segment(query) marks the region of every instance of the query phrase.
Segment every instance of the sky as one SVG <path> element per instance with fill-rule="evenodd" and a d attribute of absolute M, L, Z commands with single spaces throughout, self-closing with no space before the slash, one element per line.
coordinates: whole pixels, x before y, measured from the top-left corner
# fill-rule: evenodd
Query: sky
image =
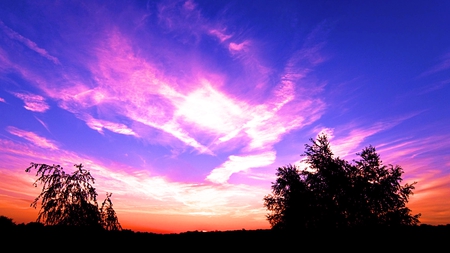
<path fill-rule="evenodd" d="M 262 198 L 270 193 L 277 168 L 288 164 L 300 165 L 305 145 L 322 133 L 328 134 L 334 155 L 352 161 L 365 146 L 374 145 L 384 164 L 400 165 L 404 171 L 402 183 L 418 182 L 408 205 L 413 214 L 421 213 L 420 222 L 434 225 L 450 223 L 450 14 L 450 1 L 248 1 L 166 0 L 156 1 L 129 1 L 0 1 L 0 214 L 11 218 L 17 223 L 36 221 L 38 210 L 29 206 L 42 189 L 33 187 L 36 174 L 24 172 L 31 162 L 62 165 L 67 172 L 73 171 L 73 165 L 82 163 L 93 175 L 100 204 L 107 192 L 113 193 L 112 200 L 122 227 L 138 231 L 163 233 L 270 228 Z"/>

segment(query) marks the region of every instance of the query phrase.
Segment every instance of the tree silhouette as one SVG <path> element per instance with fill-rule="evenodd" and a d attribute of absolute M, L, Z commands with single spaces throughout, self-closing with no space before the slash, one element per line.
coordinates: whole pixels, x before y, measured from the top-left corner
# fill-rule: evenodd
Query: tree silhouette
<path fill-rule="evenodd" d="M 12 219 L 3 215 L 0 215 L 0 229 L 7 229 L 11 228 L 15 226 L 15 224 Z"/>
<path fill-rule="evenodd" d="M 101 219 L 103 228 L 109 231 L 113 231 L 122 230 L 122 228 L 118 220 L 115 210 L 113 209 L 113 205 L 111 200 L 110 198 L 112 194 L 113 193 L 106 193 L 106 198 L 102 204 L 100 211 Z"/>
<path fill-rule="evenodd" d="M 302 170 L 292 165 L 285 166 L 278 168 L 276 173 L 277 179 L 272 185 L 272 193 L 264 197 L 264 204 L 269 212 L 267 218 L 273 228 L 278 229 L 362 227 L 373 226 L 390 226 L 413 225 L 418 224 L 420 215 L 411 215 L 411 210 L 406 205 L 416 182 L 412 184 L 401 185 L 403 171 L 400 166 L 384 166 L 374 147 L 370 146 L 364 149 L 359 155 L 361 159 L 352 163 L 333 156 L 328 139 L 326 135 L 321 135 L 315 140 L 311 139 L 312 145 L 305 144 L 304 162 L 308 164 L 308 168 Z"/>
<path fill-rule="evenodd" d="M 60 165 L 52 165 L 32 163 L 25 171 L 30 172 L 32 168 L 37 170 L 36 175 L 38 178 L 33 185 L 37 187 L 38 183 L 42 184 L 42 191 L 31 204 L 35 209 L 41 199 L 41 207 L 38 215 L 37 222 L 41 222 L 47 225 L 57 225 L 104 228 L 110 230 L 113 228 L 117 230 L 121 228 L 116 215 L 112 207 L 112 203 L 110 199 L 111 194 L 108 195 L 99 211 L 97 200 L 97 194 L 93 186 L 94 180 L 89 171 L 83 168 L 82 164 L 74 165 L 77 169 L 71 174 L 66 173 Z"/>

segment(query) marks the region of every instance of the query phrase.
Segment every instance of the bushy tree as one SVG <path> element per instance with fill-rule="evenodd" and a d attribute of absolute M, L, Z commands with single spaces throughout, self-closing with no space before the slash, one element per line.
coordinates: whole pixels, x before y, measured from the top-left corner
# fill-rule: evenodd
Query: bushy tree
<path fill-rule="evenodd" d="M 352 163 L 333 156 L 328 139 L 326 135 L 321 135 L 315 140 L 311 139 L 312 145 L 306 144 L 306 149 L 304 155 L 309 168 L 301 170 L 295 166 L 291 165 L 278 168 L 276 173 L 277 179 L 272 185 L 272 193 L 264 197 L 264 204 L 269 212 L 267 218 L 273 228 L 288 229 L 311 228 L 334 228 L 380 226 L 416 225 L 419 221 L 420 214 L 412 216 L 410 208 L 405 207 L 410 195 L 413 194 L 414 184 L 401 185 L 403 170 L 400 166 L 383 165 L 374 147 L 370 146 L 364 149 L 359 155 L 361 159 Z"/>
<path fill-rule="evenodd" d="M 30 172 L 33 168 L 37 170 L 36 175 L 39 178 L 32 184 L 36 187 L 42 183 L 42 191 L 31 204 L 32 207 L 36 208 L 38 204 L 39 200 L 41 200 L 37 222 L 41 222 L 47 225 L 57 225 L 86 227 L 94 227 L 117 230 L 121 228 L 112 206 L 110 198 L 111 194 L 108 194 L 100 210 L 98 207 L 96 189 L 91 185 L 95 182 L 90 172 L 83 168 L 82 164 L 74 165 L 77 169 L 71 174 L 66 173 L 60 165 L 52 165 L 32 163 L 25 171 Z"/>

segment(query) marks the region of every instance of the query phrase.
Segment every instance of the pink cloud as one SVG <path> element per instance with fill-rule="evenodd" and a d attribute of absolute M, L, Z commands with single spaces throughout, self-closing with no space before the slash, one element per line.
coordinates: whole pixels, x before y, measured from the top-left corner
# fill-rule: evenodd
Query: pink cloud
<path fill-rule="evenodd" d="M 200 69 L 200 74 L 183 80 L 167 76 L 150 62 L 136 55 L 133 51 L 128 40 L 117 31 L 112 31 L 97 52 L 97 61 L 87 63 L 95 79 L 97 86 L 89 87 L 75 78 L 67 80 L 66 85 L 43 85 L 47 94 L 54 98 L 58 98 L 61 107 L 79 115 L 89 114 L 91 108 L 107 108 L 115 113 L 167 133 L 202 153 L 215 154 L 209 147 L 216 149 L 227 146 L 221 144 L 240 139 L 239 146 L 246 145 L 248 151 L 256 149 L 270 149 L 272 145 L 280 140 L 284 134 L 309 124 L 320 117 L 324 107 L 323 102 L 298 93 L 296 82 L 302 78 L 294 77 L 296 71 L 291 68 L 286 73 L 290 79 L 283 78 L 280 83 L 271 93 L 271 97 L 256 104 L 252 101 L 247 101 L 235 95 L 231 96 L 225 91 L 220 80 L 208 79 L 208 73 Z M 100 115 L 95 123 L 90 117 L 83 118 L 91 128 L 98 130 L 109 127 L 111 131 L 130 134 L 137 133 L 132 124 L 126 128 L 117 121 L 106 124 L 100 120 L 114 117 L 114 115 Z M 293 119 L 292 114 L 299 115 Z"/>
<path fill-rule="evenodd" d="M 26 109 L 32 111 L 40 112 L 44 112 L 49 109 L 48 105 L 45 101 L 44 97 L 38 95 L 21 93 L 13 93 L 15 96 L 23 100 L 25 104 L 24 107 Z"/>
<path fill-rule="evenodd" d="M 49 54 L 46 50 L 41 48 L 34 42 L 14 31 L 10 28 L 5 25 L 1 20 L 0 22 L 0 26 L 3 30 L 10 38 L 18 41 L 22 43 L 30 49 L 34 51 L 43 57 L 51 61 L 56 64 L 60 64 L 59 60 L 55 57 Z"/>
<path fill-rule="evenodd" d="M 211 29 L 210 31 L 209 29 L 209 34 L 210 34 L 216 37 L 221 41 L 219 42 L 223 42 L 231 38 L 233 36 L 229 35 L 227 35 L 226 36 L 225 31 L 220 30 L 216 29 Z"/>
<path fill-rule="evenodd" d="M 126 135 L 137 135 L 134 131 L 126 126 L 126 125 L 118 123 L 110 122 L 109 121 L 96 119 L 90 116 L 86 116 L 85 120 L 87 125 L 91 128 L 101 133 L 103 133 L 103 129 L 107 129 L 113 132 Z"/>
<path fill-rule="evenodd" d="M 96 73 L 97 79 L 102 85 L 90 90 L 81 85 L 76 85 L 64 90 L 50 90 L 51 95 L 61 97 L 66 108 L 72 111 L 78 111 L 84 107 L 106 105 L 118 108 L 117 112 L 131 119 L 166 132 L 203 153 L 213 153 L 191 135 L 187 130 L 192 125 L 199 127 L 211 135 L 221 135 L 219 139 L 230 132 L 237 131 L 245 124 L 243 119 L 246 115 L 242 112 L 246 108 L 245 104 L 230 98 L 214 88 L 206 80 L 192 87 L 192 91 L 177 90 L 177 86 L 170 86 L 150 64 L 141 59 L 132 56 L 126 43 L 117 34 L 112 36 L 112 44 L 115 53 L 103 50 L 99 55 L 100 63 L 93 65 L 92 72 Z M 89 122 L 90 127 L 96 126 L 93 122 Z"/>
<path fill-rule="evenodd" d="M 333 153 L 337 156 L 344 157 L 351 156 L 360 151 L 359 148 L 361 144 L 366 138 L 371 136 L 383 130 L 383 128 L 375 127 L 376 128 L 360 129 L 351 130 L 348 136 L 339 138 L 336 137 L 331 146 Z"/>
<path fill-rule="evenodd" d="M 450 149 L 450 137 L 449 135 L 440 135 L 438 136 L 434 136 L 422 138 L 411 138 L 413 137 L 393 140 L 377 145 L 377 149 L 386 160 L 392 161 L 392 163 L 401 164 L 405 169 L 405 171 L 412 173 L 418 173 L 431 170 L 435 167 L 446 167 L 450 161 L 450 157 L 443 155 L 439 161 L 427 154 L 442 154 L 442 151 Z"/>
<path fill-rule="evenodd" d="M 211 171 L 211 173 L 207 176 L 206 180 L 210 181 L 214 183 L 222 184 L 226 183 L 232 174 L 237 173 L 248 170 L 248 169 L 266 166 L 271 164 L 275 161 L 276 157 L 276 153 L 272 151 L 271 152 L 267 152 L 256 155 L 238 156 L 233 155 L 229 157 L 228 161 Z"/>
<path fill-rule="evenodd" d="M 367 126 L 358 126 L 352 123 L 345 126 L 340 129 L 332 129 L 331 133 L 333 138 L 331 145 L 333 152 L 336 156 L 344 157 L 351 157 L 362 150 L 361 144 L 369 137 L 389 129 L 399 124 L 405 120 L 414 116 L 418 114 L 412 114 L 397 119 L 392 121 L 377 122 L 377 123 Z M 318 132 L 326 132 L 331 130 L 328 128 L 324 128 Z M 350 132 L 347 134 L 342 134 L 342 133 Z"/>
<path fill-rule="evenodd" d="M 0 97 L 0 102 L 6 103 L 5 99 L 4 99 Z"/>
<path fill-rule="evenodd" d="M 244 50 L 248 47 L 249 43 L 248 41 L 244 41 L 244 42 L 238 44 L 233 42 L 232 41 L 229 45 L 229 50 L 232 52 L 236 51 L 240 51 Z"/>
<path fill-rule="evenodd" d="M 25 139 L 37 146 L 47 149 L 54 150 L 58 149 L 58 147 L 54 141 L 49 140 L 34 133 L 19 129 L 15 127 L 9 127 L 7 128 L 8 132 L 12 134 Z"/>

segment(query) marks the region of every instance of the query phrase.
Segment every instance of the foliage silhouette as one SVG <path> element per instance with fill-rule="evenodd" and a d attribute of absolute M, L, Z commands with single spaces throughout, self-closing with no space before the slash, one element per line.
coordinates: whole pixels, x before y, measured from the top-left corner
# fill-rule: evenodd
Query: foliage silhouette
<path fill-rule="evenodd" d="M 52 165 L 32 163 L 25 171 L 30 172 L 33 168 L 37 170 L 36 175 L 38 178 L 33 184 L 36 188 L 40 182 L 42 185 L 42 191 L 30 205 L 36 209 L 39 200 L 41 200 L 41 207 L 38 215 L 37 222 L 41 222 L 47 225 L 55 225 L 103 228 L 107 230 L 120 230 L 121 228 L 115 212 L 112 207 L 112 203 L 110 199 L 111 194 L 108 194 L 100 209 L 98 207 L 96 189 L 91 185 L 95 182 L 90 172 L 83 168 L 82 164 L 74 165 L 77 169 L 71 174 L 66 173 L 60 165 Z"/>
<path fill-rule="evenodd" d="M 0 229 L 5 229 L 10 228 L 16 225 L 11 218 L 1 215 L 0 218 Z"/>
<path fill-rule="evenodd" d="M 122 228 L 118 220 L 115 210 L 113 209 L 113 205 L 111 200 L 110 198 L 112 195 L 112 193 L 106 193 L 106 198 L 102 204 L 100 211 L 101 219 L 103 228 L 109 231 L 113 231 L 122 230 Z"/>
<path fill-rule="evenodd" d="M 326 135 L 321 135 L 315 140 L 311 139 L 312 145 L 305 144 L 306 149 L 304 162 L 308 164 L 308 168 L 301 170 L 292 164 L 278 168 L 276 173 L 277 179 L 272 185 L 272 194 L 264 196 L 264 204 L 268 211 L 267 218 L 273 229 L 328 228 L 343 228 L 357 227 L 418 225 L 420 214 L 412 215 L 410 209 L 405 206 L 416 183 L 401 185 L 403 171 L 400 166 L 384 166 L 374 147 L 370 146 L 365 148 L 358 155 L 362 158 L 352 163 L 333 156 L 328 139 Z"/>

